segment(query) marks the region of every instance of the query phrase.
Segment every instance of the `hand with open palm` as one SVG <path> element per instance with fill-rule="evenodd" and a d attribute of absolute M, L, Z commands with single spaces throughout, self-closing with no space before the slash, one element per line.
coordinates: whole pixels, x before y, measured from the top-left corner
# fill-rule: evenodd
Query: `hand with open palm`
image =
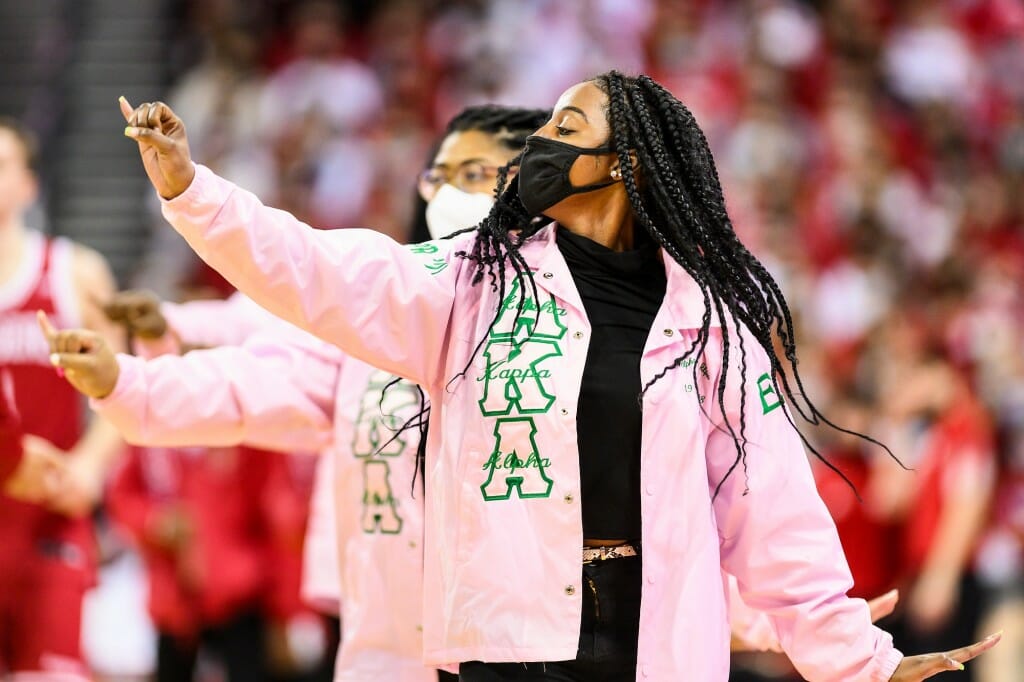
<path fill-rule="evenodd" d="M 977 643 L 952 651 L 905 657 L 891 678 L 891 682 L 917 682 L 927 679 L 944 672 L 964 670 L 964 663 L 973 659 L 993 647 L 1000 641 L 1002 633 L 996 633 Z"/>

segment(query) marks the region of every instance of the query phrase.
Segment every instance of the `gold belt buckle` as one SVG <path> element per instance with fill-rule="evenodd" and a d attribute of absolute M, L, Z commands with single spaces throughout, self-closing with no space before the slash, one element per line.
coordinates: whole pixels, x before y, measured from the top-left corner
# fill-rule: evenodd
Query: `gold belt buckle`
<path fill-rule="evenodd" d="M 584 563 L 590 563 L 598 561 L 635 556 L 637 555 L 635 548 L 630 544 L 626 544 L 618 546 L 588 547 L 583 548 L 582 558 Z"/>

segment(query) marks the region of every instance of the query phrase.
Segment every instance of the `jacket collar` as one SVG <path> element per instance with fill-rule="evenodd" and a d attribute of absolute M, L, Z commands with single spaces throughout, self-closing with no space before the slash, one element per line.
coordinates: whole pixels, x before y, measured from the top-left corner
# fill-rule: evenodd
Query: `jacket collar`
<path fill-rule="evenodd" d="M 520 251 L 533 271 L 537 287 L 550 293 L 585 314 L 582 303 L 564 258 L 555 242 L 556 223 L 551 222 L 528 239 L 522 246 Z M 667 308 L 672 326 L 678 329 L 700 329 L 705 309 L 704 299 L 699 286 L 687 272 L 661 248 L 660 253 L 666 270 L 667 282 L 666 297 L 662 307 Z M 722 325 L 713 310 L 711 321 L 712 328 Z"/>

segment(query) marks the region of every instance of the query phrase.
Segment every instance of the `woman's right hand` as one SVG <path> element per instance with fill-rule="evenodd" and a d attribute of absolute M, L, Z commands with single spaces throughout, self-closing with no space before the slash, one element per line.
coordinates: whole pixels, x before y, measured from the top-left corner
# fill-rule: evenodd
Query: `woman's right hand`
<path fill-rule="evenodd" d="M 126 136 L 138 142 L 140 154 L 148 177 L 160 196 L 167 200 L 172 199 L 185 191 L 191 183 L 195 173 L 191 159 L 184 124 L 165 103 L 159 102 L 142 104 L 134 108 L 121 96 L 119 103 L 123 116 L 128 124 L 124 132 Z"/>

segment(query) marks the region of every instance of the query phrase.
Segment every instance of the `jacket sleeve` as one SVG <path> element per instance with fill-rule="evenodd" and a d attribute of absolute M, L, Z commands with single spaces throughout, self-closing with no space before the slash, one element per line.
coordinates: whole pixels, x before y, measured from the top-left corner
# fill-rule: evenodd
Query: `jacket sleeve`
<path fill-rule="evenodd" d="M 431 242 L 405 247 L 379 232 L 361 229 L 315 230 L 287 213 L 265 206 L 253 195 L 220 178 L 203 166 L 197 166 L 193 183 L 182 195 L 163 203 L 163 216 L 181 233 L 198 255 L 240 290 L 274 314 L 342 348 L 347 353 L 370 364 L 421 384 L 428 384 L 439 373 L 448 324 L 454 301 L 457 264 L 451 242 Z"/>
<path fill-rule="evenodd" d="M 243 444 L 284 451 L 318 451 L 331 442 L 334 395 L 340 364 L 337 350 L 312 338 L 308 346 L 280 342 L 275 338 L 255 338 L 245 346 L 194 351 L 182 356 L 167 355 L 148 361 L 119 354 L 120 377 L 112 395 L 91 403 L 96 411 L 115 425 L 129 443 L 153 446 L 221 446 Z M 311 343 L 317 343 L 321 352 L 316 352 Z"/>
<path fill-rule="evenodd" d="M 729 364 L 725 411 L 738 435 L 741 429 L 740 398 L 745 395 L 746 460 L 725 477 L 738 456 L 734 441 L 722 422 L 717 400 L 712 402 L 709 416 L 720 420 L 710 432 L 706 451 L 711 492 L 724 480 L 713 504 L 719 534 L 723 569 L 736 577 L 739 594 L 747 606 L 768 616 L 781 646 L 803 678 L 819 682 L 881 682 L 889 680 L 903 655 L 894 648 L 891 636 L 873 625 L 866 602 L 846 596 L 853 582 L 834 523 L 817 492 L 801 441 L 788 417 L 788 413 L 771 386 L 769 361 L 754 339 L 744 333 L 747 368 L 742 377 L 738 360 Z M 739 355 L 736 334 L 732 334 L 731 357 Z"/>
<path fill-rule="evenodd" d="M 183 303 L 162 303 L 161 311 L 168 323 L 169 330 L 185 345 L 210 348 L 231 345 L 242 345 L 248 338 L 275 323 L 276 318 L 243 294 L 237 292 L 225 300 L 200 300 Z"/>
<path fill-rule="evenodd" d="M 168 324 L 167 332 L 159 339 L 134 338 L 132 345 L 134 353 L 140 357 L 149 359 L 168 354 L 180 354 L 188 347 L 210 348 L 242 345 L 251 337 L 263 331 L 279 328 L 287 324 L 259 306 L 243 294 L 237 292 L 226 300 L 197 300 L 179 304 L 167 302 L 161 304 L 161 312 Z"/>

